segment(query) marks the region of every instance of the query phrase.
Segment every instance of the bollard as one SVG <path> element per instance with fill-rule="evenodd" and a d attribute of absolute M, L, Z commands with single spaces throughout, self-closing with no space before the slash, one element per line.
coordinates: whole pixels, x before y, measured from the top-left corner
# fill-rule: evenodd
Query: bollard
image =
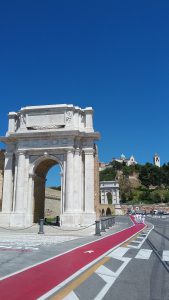
<path fill-rule="evenodd" d="M 95 226 L 96 224 L 95 231 L 95 235 L 97 236 L 101 236 L 100 231 L 100 221 L 95 221 Z"/>
<path fill-rule="evenodd" d="M 38 234 L 44 234 L 43 228 L 44 224 L 44 219 L 40 219 L 39 222 L 39 230 Z"/>
<path fill-rule="evenodd" d="M 101 219 L 101 232 L 106 232 L 105 227 L 105 220 L 103 219 Z"/>
<path fill-rule="evenodd" d="M 60 226 L 60 217 L 58 216 L 56 216 L 56 226 Z"/>
<path fill-rule="evenodd" d="M 106 223 L 105 228 L 108 229 L 109 229 L 108 220 L 108 218 L 105 219 L 105 225 Z"/>

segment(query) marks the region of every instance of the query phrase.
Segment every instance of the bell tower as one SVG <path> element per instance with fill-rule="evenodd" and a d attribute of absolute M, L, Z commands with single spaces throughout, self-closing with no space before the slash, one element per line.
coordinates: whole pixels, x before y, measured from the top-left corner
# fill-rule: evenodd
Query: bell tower
<path fill-rule="evenodd" d="M 160 158 L 158 154 L 155 154 L 153 159 L 154 163 L 154 165 L 160 167 Z"/>

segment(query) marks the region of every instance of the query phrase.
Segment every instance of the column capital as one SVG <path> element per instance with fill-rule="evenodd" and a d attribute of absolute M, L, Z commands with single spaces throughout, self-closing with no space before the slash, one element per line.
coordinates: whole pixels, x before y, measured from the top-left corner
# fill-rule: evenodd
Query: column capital
<path fill-rule="evenodd" d="M 5 158 L 11 158 L 13 156 L 13 152 L 5 152 Z"/>
<path fill-rule="evenodd" d="M 68 155 L 72 154 L 73 156 L 74 152 L 74 148 L 68 148 L 67 151 L 67 155 Z"/>
<path fill-rule="evenodd" d="M 24 150 L 17 150 L 17 152 L 15 152 L 16 157 L 17 156 L 24 155 L 26 154 L 26 151 Z"/>
<path fill-rule="evenodd" d="M 82 151 L 80 148 L 75 148 L 74 153 L 76 155 L 80 155 Z"/>
<path fill-rule="evenodd" d="M 87 155 L 94 155 L 94 149 L 92 148 L 85 148 L 87 149 L 83 149 L 83 150 L 86 156 Z"/>

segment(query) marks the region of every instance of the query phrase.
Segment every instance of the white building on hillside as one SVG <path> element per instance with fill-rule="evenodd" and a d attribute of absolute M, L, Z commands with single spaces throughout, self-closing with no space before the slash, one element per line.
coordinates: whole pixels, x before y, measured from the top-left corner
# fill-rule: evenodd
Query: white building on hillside
<path fill-rule="evenodd" d="M 160 158 L 158 154 L 155 154 L 153 158 L 154 164 L 156 166 L 160 167 Z"/>
<path fill-rule="evenodd" d="M 116 159 L 117 158 L 113 158 L 112 161 L 116 161 L 120 163 L 124 163 L 128 166 L 132 165 L 136 165 L 137 163 L 137 162 L 132 154 L 130 158 L 126 158 L 124 154 L 121 154 L 120 158 Z"/>

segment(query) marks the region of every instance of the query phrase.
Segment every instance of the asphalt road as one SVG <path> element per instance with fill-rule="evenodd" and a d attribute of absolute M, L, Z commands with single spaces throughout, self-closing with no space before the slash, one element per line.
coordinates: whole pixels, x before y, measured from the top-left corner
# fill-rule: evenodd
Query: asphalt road
<path fill-rule="evenodd" d="M 123 299 L 128 300 L 169 300 L 169 219 L 159 219 L 147 218 L 147 221 L 151 222 L 154 226 L 154 229 L 152 229 L 145 241 L 140 247 L 136 248 L 129 248 L 134 246 L 137 247 L 137 244 L 132 242 L 131 244 L 127 245 L 128 250 L 124 256 L 125 257 L 131 258 L 129 263 L 114 283 L 114 284 L 109 290 L 103 299 L 108 300 L 112 299 L 115 300 Z M 168 256 L 163 257 L 164 253 Z"/>

